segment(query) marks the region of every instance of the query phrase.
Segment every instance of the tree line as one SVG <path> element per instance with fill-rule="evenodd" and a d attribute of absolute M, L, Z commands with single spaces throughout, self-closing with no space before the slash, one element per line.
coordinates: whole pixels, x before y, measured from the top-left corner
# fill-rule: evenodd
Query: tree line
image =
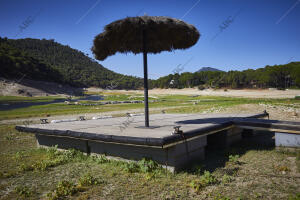
<path fill-rule="evenodd" d="M 138 77 L 122 75 L 109 70 L 85 54 L 66 45 L 59 44 L 53 40 L 27 38 L 14 40 L 0 37 L 0 64 L 1 68 L 0 77 L 11 79 L 19 79 L 23 77 L 35 80 L 42 80 L 63 83 L 79 87 L 91 87 L 91 86 L 110 89 L 143 89 L 143 79 Z M 277 88 L 300 88 L 300 62 L 292 62 L 288 64 L 280 65 L 268 66 L 254 70 L 250 69 L 242 71 L 230 71 L 226 72 L 220 71 L 202 71 L 193 73 L 189 72 L 170 74 L 155 80 L 149 80 L 149 88 L 183 88 L 196 87 L 203 89 L 208 87 L 215 88 L 268 88 L 272 87 Z"/>
<path fill-rule="evenodd" d="M 288 88 L 300 88 L 300 62 L 290 62 L 292 63 L 281 65 L 267 66 L 254 70 L 255 69 L 250 69 L 242 71 L 230 71 L 226 72 L 220 71 L 203 71 L 192 73 L 188 72 L 172 74 L 160 78 L 152 82 L 152 87 L 161 88 L 180 88 L 199 87 L 199 89 L 208 87 L 215 88 L 231 88 L 235 89 L 240 88 L 277 88 L 281 89 Z"/>
<path fill-rule="evenodd" d="M 27 76 L 34 79 L 38 78 L 30 73 L 36 74 L 41 73 L 40 77 L 38 79 L 48 78 L 44 80 L 52 79 L 55 82 L 60 82 L 79 87 L 91 87 L 91 86 L 104 88 L 123 89 L 137 89 L 143 87 L 143 82 L 142 78 L 132 76 L 128 76 L 117 73 L 107 69 L 84 53 L 65 45 L 59 44 L 53 40 L 39 39 L 33 39 L 29 38 L 13 40 L 15 39 L 0 38 L 1 55 L 0 59 L 2 71 L 0 75 L 5 77 L 12 78 L 18 77 L 25 72 L 27 72 Z M 42 76 L 43 73 L 48 73 L 50 69 L 51 71 L 56 74 L 57 78 Z M 35 65 L 30 61 L 34 59 Z M 44 72 L 39 69 L 45 69 Z M 6 52 L 9 47 L 10 51 Z M 32 70 L 24 70 L 29 68 Z M 19 52 L 17 53 L 11 53 L 13 52 Z"/>

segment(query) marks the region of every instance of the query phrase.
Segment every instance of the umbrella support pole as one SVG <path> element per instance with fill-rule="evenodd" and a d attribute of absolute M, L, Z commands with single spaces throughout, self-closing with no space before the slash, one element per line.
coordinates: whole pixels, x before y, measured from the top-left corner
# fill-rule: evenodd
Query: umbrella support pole
<path fill-rule="evenodd" d="M 146 43 L 147 37 L 146 32 L 147 31 L 143 30 L 143 55 L 144 73 L 144 95 L 145 113 L 145 127 L 149 127 L 149 114 L 148 97 L 148 78 L 147 61 L 147 50 Z"/>

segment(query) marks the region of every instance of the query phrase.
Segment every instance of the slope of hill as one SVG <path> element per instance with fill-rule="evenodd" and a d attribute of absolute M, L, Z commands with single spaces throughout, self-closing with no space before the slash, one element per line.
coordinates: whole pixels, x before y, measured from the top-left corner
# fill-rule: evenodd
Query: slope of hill
<path fill-rule="evenodd" d="M 0 96 L 41 96 L 56 95 L 79 96 L 83 94 L 83 90 L 80 88 L 72 87 L 68 85 L 55 82 L 41 81 L 23 78 L 19 79 L 20 80 L 0 78 Z"/>
<path fill-rule="evenodd" d="M 63 82 L 63 77 L 58 71 L 47 64 L 43 63 L 39 60 L 36 59 L 17 49 L 12 47 L 6 43 L 0 42 L 0 64 L 1 68 L 0 73 L 0 77 L 1 77 L 13 80 L 27 79 L 38 80 L 50 81 L 59 82 Z"/>
<path fill-rule="evenodd" d="M 203 67 L 197 71 L 195 72 L 208 71 L 221 71 L 223 70 L 215 69 L 217 68 L 207 67 Z"/>
<path fill-rule="evenodd" d="M 84 87 L 93 86 L 104 88 L 111 86 L 113 80 L 115 89 L 136 89 L 143 86 L 143 82 L 141 78 L 119 74 L 107 69 L 83 53 L 68 46 L 59 44 L 53 40 L 37 39 L 30 39 L 30 38 L 14 40 L 12 39 L 0 38 L 1 46 L 5 45 L 7 48 L 16 49 L 20 51 L 18 56 L 22 57 L 23 56 L 31 57 L 36 64 L 36 68 L 42 69 L 51 69 L 54 71 L 59 73 L 59 80 L 49 78 L 53 81 L 60 81 L 76 86 Z M 12 59 L 9 63 L 5 62 L 8 68 L 13 68 L 14 70 L 10 72 L 10 76 L 17 76 L 18 73 L 23 74 L 20 70 L 19 63 L 14 57 L 16 55 L 5 55 L 6 59 L 1 57 L 2 60 Z M 36 76 L 30 76 L 30 78 L 36 80 Z M 41 69 L 38 73 L 43 73 Z M 5 51 L 2 54 L 4 58 Z M 4 73 L 8 73 L 7 69 Z"/>

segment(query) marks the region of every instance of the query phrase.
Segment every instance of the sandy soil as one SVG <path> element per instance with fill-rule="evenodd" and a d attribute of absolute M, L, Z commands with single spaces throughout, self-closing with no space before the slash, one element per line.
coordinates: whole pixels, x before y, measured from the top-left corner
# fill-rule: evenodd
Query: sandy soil
<path fill-rule="evenodd" d="M 276 106 L 264 104 L 243 104 L 241 105 L 233 106 L 220 111 L 220 113 L 245 113 L 258 112 L 262 112 L 265 110 L 269 113 L 270 117 L 270 119 L 275 120 L 293 121 L 297 121 L 300 122 L 300 109 L 298 108 L 289 108 L 285 106 Z"/>
<path fill-rule="evenodd" d="M 182 95 L 193 95 L 216 96 L 240 97 L 251 98 L 293 98 L 298 95 L 300 95 L 300 90 L 288 89 L 289 90 L 266 89 L 241 89 L 237 90 L 229 89 L 226 91 L 223 89 L 214 90 L 212 89 L 199 90 L 195 88 L 187 88 L 185 89 L 155 89 L 149 90 L 149 95 L 163 95 L 167 94 Z M 127 90 L 129 91 L 121 90 L 112 90 L 115 92 L 126 93 L 130 93 L 143 94 L 143 90 Z M 95 91 L 93 92 L 102 91 L 109 91 L 95 88 L 89 88 L 88 91 Z"/>
<path fill-rule="evenodd" d="M 77 93 L 81 93 L 83 91 L 79 88 L 74 88 L 66 85 L 62 85 L 55 83 L 46 82 L 40 81 L 35 81 L 24 79 L 17 81 L 8 80 L 0 77 L 0 96 L 35 96 L 58 95 L 73 95 Z M 149 90 L 149 95 L 163 95 L 167 94 L 180 95 L 193 95 L 216 96 L 229 96 L 234 97 L 257 98 L 293 98 L 297 95 L 300 95 L 300 90 L 279 90 L 271 88 L 269 89 L 247 89 L 237 90 L 229 89 L 225 92 L 224 89 L 220 89 L 216 90 L 212 89 L 199 90 L 196 88 L 186 88 L 184 89 L 155 89 Z M 87 90 L 91 92 L 110 92 L 138 94 L 142 94 L 145 92 L 142 90 L 106 90 L 99 88 L 88 88 Z"/>
<path fill-rule="evenodd" d="M 62 85 L 57 83 L 51 82 L 40 81 L 36 81 L 25 79 L 21 79 L 17 81 L 10 80 L 2 78 L 0 78 L 0 96 L 36 96 L 67 95 L 81 94 L 81 89 L 72 87 L 67 85 Z"/>

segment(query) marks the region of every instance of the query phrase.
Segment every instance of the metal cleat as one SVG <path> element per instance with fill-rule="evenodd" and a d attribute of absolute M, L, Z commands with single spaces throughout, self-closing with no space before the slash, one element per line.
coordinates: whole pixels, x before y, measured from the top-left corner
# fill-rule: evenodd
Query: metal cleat
<path fill-rule="evenodd" d="M 49 124 L 48 119 L 40 119 L 42 125 L 43 124 L 48 124 L 48 122 Z"/>
<path fill-rule="evenodd" d="M 172 132 L 173 136 L 175 134 L 183 134 L 183 131 L 181 130 L 180 129 L 181 126 L 174 126 L 173 129 L 174 127 L 174 131 Z"/>
<path fill-rule="evenodd" d="M 79 116 L 79 121 L 84 121 L 85 119 L 85 117 L 83 116 Z"/>

